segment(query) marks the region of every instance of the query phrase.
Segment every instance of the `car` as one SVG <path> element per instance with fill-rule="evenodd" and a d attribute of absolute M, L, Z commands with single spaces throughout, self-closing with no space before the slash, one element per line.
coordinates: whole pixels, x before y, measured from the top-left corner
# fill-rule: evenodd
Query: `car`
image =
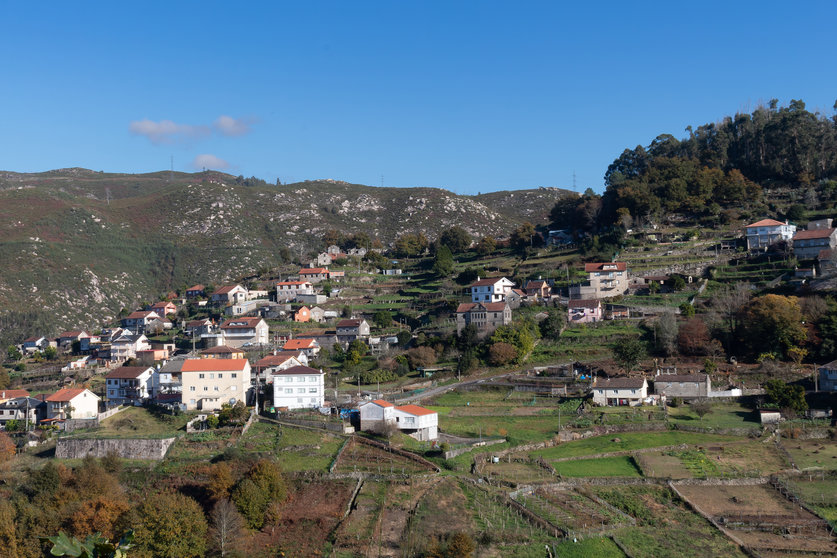
<path fill-rule="evenodd" d="M 249 347 L 253 346 L 253 343 L 251 342 L 246 342 L 241 346 L 244 347 Z"/>

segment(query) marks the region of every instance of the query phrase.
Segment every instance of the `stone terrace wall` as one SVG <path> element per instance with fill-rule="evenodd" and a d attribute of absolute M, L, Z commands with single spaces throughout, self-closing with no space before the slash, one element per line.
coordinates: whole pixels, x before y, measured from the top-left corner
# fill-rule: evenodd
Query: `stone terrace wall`
<path fill-rule="evenodd" d="M 104 457 L 114 451 L 120 458 L 133 459 L 162 460 L 170 447 L 177 438 L 151 439 L 96 439 L 74 438 L 59 438 L 57 443 L 55 457 L 60 458 L 83 458 L 89 455 L 98 458 Z"/>

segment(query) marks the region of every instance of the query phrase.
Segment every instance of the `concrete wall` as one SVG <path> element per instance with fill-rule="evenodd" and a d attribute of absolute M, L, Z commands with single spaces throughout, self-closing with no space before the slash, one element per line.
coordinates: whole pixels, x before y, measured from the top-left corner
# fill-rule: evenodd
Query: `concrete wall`
<path fill-rule="evenodd" d="M 160 460 L 164 458 L 167 451 L 177 438 L 153 439 L 95 439 L 73 438 L 59 438 L 57 442 L 55 457 L 64 459 L 75 458 L 83 458 L 88 455 L 99 458 L 104 457 L 113 451 L 119 458 Z"/>

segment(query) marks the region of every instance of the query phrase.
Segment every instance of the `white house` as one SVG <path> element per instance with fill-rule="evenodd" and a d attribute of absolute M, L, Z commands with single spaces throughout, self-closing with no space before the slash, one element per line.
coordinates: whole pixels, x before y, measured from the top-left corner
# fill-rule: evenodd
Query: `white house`
<path fill-rule="evenodd" d="M 147 338 L 144 334 L 134 334 L 127 330 L 123 330 L 122 335 L 116 339 L 111 344 L 110 360 L 116 362 L 123 362 L 130 358 L 136 358 L 138 351 L 150 350 L 151 346 Z"/>
<path fill-rule="evenodd" d="M 318 408 L 324 406 L 324 373 L 320 370 L 304 366 L 294 366 L 273 372 L 273 408 L 302 409 L 300 408 Z"/>
<path fill-rule="evenodd" d="M 373 400 L 359 406 L 361 430 L 382 433 L 389 427 L 394 426 L 412 437 L 422 441 L 438 439 L 438 413 L 416 405 L 406 405 L 397 407 L 391 403 L 383 400 Z"/>
<path fill-rule="evenodd" d="M 796 226 L 785 223 L 772 219 L 763 219 L 745 227 L 747 246 L 748 250 L 754 250 L 763 249 L 775 243 L 782 241 L 790 241 L 793 237 L 796 231 Z"/>
<path fill-rule="evenodd" d="M 122 366 L 112 371 L 105 376 L 106 380 L 107 400 L 121 404 L 132 403 L 137 404 L 154 397 L 154 392 L 157 381 L 157 373 L 154 367 L 134 366 Z"/>
<path fill-rule="evenodd" d="M 65 388 L 54 393 L 46 398 L 47 408 L 47 418 L 63 420 L 68 419 L 91 419 L 98 417 L 98 411 L 100 398 L 89 390 L 81 388 L 77 389 Z"/>
<path fill-rule="evenodd" d="M 297 366 L 308 366 L 308 357 L 302 351 L 282 351 L 277 353 L 266 356 L 256 362 L 253 366 L 254 379 L 258 378 L 270 384 L 273 380 L 272 372 L 276 372 Z"/>
<path fill-rule="evenodd" d="M 235 285 L 222 286 L 212 293 L 210 300 L 216 304 L 232 304 L 244 301 L 248 299 L 248 293 L 247 289 L 237 284 Z"/>
<path fill-rule="evenodd" d="M 35 337 L 30 337 L 24 340 L 22 346 L 23 352 L 30 354 L 35 352 L 42 351 L 50 345 L 49 341 L 46 337 L 42 336 L 33 336 Z"/>
<path fill-rule="evenodd" d="M 225 345 L 236 348 L 244 346 L 268 344 L 269 338 L 269 327 L 263 319 L 258 317 L 245 317 L 243 318 L 236 318 L 228 320 L 221 325 L 219 334 L 213 334 L 203 335 L 202 338 L 206 340 L 208 346 L 212 345 L 212 339 L 219 345 Z"/>
<path fill-rule="evenodd" d="M 141 333 L 143 333 L 148 325 L 153 321 L 161 318 L 161 316 L 154 311 L 149 310 L 147 311 L 139 311 L 133 312 L 121 320 L 122 327 Z"/>
<path fill-rule="evenodd" d="M 316 358 L 321 348 L 319 343 L 316 339 L 310 338 L 299 338 L 297 339 L 290 339 L 282 346 L 282 351 L 300 351 L 305 354 L 307 358 L 312 359 Z"/>
<path fill-rule="evenodd" d="M 504 302 L 507 294 L 514 286 L 514 282 L 504 277 L 499 278 L 479 279 L 470 286 L 471 292 L 471 299 L 473 303 L 486 302 L 492 303 L 499 302 Z"/>
<path fill-rule="evenodd" d="M 617 378 L 597 378 L 592 389 L 593 397 L 593 402 L 600 405 L 617 406 L 636 406 L 641 405 L 643 400 L 647 398 L 648 394 L 648 384 L 645 378 L 615 377 Z"/>
<path fill-rule="evenodd" d="M 276 283 L 277 301 L 289 300 L 294 299 L 301 294 L 314 294 L 313 284 L 309 281 L 286 281 Z"/>

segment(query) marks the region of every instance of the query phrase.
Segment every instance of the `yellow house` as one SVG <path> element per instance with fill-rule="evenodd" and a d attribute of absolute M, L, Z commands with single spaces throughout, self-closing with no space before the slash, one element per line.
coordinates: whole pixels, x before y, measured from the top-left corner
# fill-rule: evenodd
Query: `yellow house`
<path fill-rule="evenodd" d="M 234 404 L 239 401 L 247 402 L 247 392 L 251 384 L 251 369 L 249 361 L 245 359 L 225 359 L 201 358 L 183 360 L 180 373 L 182 383 L 181 402 L 186 406 L 187 410 L 218 410 L 224 403 Z"/>

